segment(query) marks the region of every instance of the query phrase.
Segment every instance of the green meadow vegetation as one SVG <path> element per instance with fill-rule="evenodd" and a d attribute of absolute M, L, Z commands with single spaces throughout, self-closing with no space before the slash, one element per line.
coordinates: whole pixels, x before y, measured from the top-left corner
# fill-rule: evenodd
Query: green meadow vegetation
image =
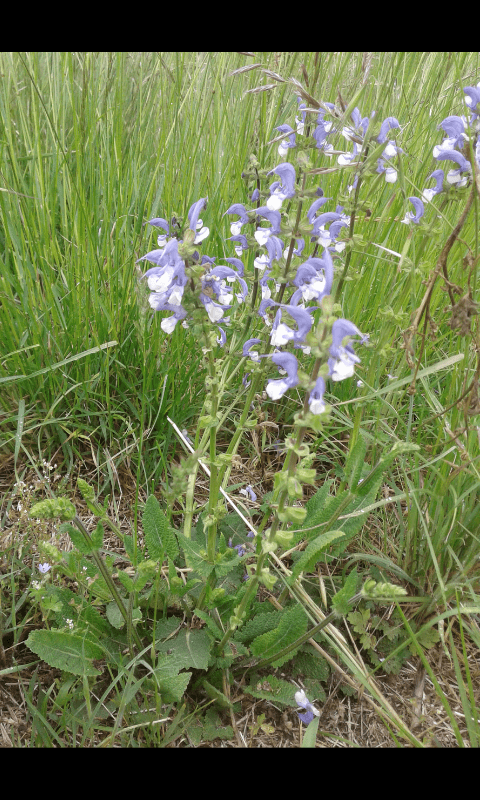
<path fill-rule="evenodd" d="M 341 682 L 340 695 L 366 703 L 383 734 L 382 745 L 477 747 L 480 743 L 480 501 L 480 339 L 478 321 L 480 174 L 476 166 L 466 187 L 451 187 L 426 204 L 420 224 L 403 224 L 411 196 L 421 198 L 433 169 L 456 166 L 434 160 L 431 149 L 443 141 L 442 119 L 467 114 L 463 88 L 480 82 L 479 53 L 0 53 L 0 698 L 4 747 L 358 746 L 366 743 L 320 719 L 301 725 L 294 695 L 300 688 L 321 712 L 333 675 Z M 287 460 L 284 441 L 297 428 L 306 390 L 297 386 L 277 401 L 265 394 L 265 380 L 252 395 L 254 422 L 241 418 L 245 389 L 240 328 L 257 337 L 262 326 L 245 305 L 222 365 L 222 393 L 204 405 L 215 367 L 196 326 L 163 333 L 164 313 L 151 311 L 142 256 L 158 247 L 151 218 L 183 220 L 199 198 L 209 198 L 201 218 L 211 231 L 201 250 L 221 263 L 235 255 L 227 210 L 234 202 L 253 208 L 247 176 L 254 155 L 259 169 L 272 170 L 280 161 L 276 127 L 294 121 L 307 97 L 334 104 L 347 125 L 354 107 L 377 123 L 394 116 L 401 128 L 389 132 L 399 148 L 395 184 L 371 170 L 358 193 L 346 193 L 352 172 L 314 148 L 303 166 L 310 190 L 320 186 L 330 205 L 353 205 L 355 222 L 341 233 L 349 246 L 336 262 L 332 294 L 341 316 L 370 338 L 355 350 L 360 359 L 354 377 L 326 385 L 331 417 L 307 432 L 308 458 L 297 467 L 304 484 L 284 516 L 279 476 Z M 276 544 L 245 555 L 227 544 L 245 542 L 248 527 L 277 534 Z M 407 663 L 415 665 L 411 689 L 394 705 L 381 681 L 399 679 Z M 244 565 L 254 559 L 271 567 L 250 598 Z M 54 519 L 36 503 L 65 497 Z M 254 280 L 253 252 L 245 251 L 245 281 Z M 352 151 L 340 128 L 333 142 L 337 151 Z M 235 500 L 243 516 L 222 501 L 221 488 Z M 435 715 L 421 709 L 425 686 Z M 447 670 L 456 689 L 448 692 L 442 676 Z M 211 468 L 210 481 L 198 461 L 199 455 Z M 238 492 L 253 485 L 256 500 Z M 472 135 L 466 157 L 475 163 Z M 186 434 L 198 455 L 187 455 Z M 238 430 L 244 435 L 228 450 Z"/>

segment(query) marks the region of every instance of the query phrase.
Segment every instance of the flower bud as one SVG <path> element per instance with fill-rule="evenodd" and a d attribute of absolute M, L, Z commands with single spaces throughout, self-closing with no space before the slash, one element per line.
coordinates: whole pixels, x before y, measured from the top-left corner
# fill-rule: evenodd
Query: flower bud
<path fill-rule="evenodd" d="M 47 499 L 34 504 L 30 510 L 30 516 L 45 519 L 53 519 L 58 518 L 64 521 L 72 520 L 76 514 L 75 506 L 66 498 L 54 498 L 52 499 Z"/>

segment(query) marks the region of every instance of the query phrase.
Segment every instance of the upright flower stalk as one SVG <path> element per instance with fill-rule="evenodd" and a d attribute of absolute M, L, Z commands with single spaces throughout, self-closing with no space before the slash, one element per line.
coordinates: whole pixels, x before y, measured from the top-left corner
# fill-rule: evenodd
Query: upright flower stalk
<path fill-rule="evenodd" d="M 304 439 L 308 428 L 320 432 L 331 411 L 324 398 L 330 384 L 352 378 L 360 359 L 353 347 L 368 340 L 352 321 L 343 318 L 339 302 L 353 253 L 356 216 L 363 184 L 368 177 L 396 183 L 401 149 L 395 138 L 402 128 L 394 116 L 377 121 L 374 110 L 366 117 L 355 107 L 347 119 L 332 103 L 319 102 L 300 87 L 296 130 L 286 123 L 277 127 L 281 135 L 276 167 L 263 170 L 253 155 L 242 176 L 249 185 L 247 203 L 233 203 L 224 212 L 231 226 L 226 241 L 233 251 L 226 259 L 200 252 L 210 232 L 199 216 L 207 211 L 207 197 L 192 203 L 185 221 L 151 218 L 150 225 L 161 230 L 156 247 L 141 258 L 153 264 L 143 275 L 151 292 L 149 302 L 154 311 L 169 312 L 159 326 L 169 336 L 180 326 L 189 330 L 202 350 L 208 375 L 206 382 L 207 395 L 195 439 L 197 457 L 209 452 L 210 486 L 204 526 L 207 532 L 206 557 L 210 565 L 217 563 L 218 523 L 224 506 L 219 491 L 224 487 L 243 434 L 258 422 L 252 414 L 253 399 L 261 391 L 273 403 L 289 392 L 303 393 L 301 410 L 295 415 L 293 434 L 286 439 L 287 453 L 282 470 L 275 476 L 273 498 L 256 534 L 256 563 L 247 565 L 248 586 L 219 645 L 220 651 L 244 617 L 259 584 L 271 589 L 276 580 L 268 569 L 268 558 L 275 549 L 288 547 L 292 537 L 290 527 L 302 522 L 306 510 L 297 503 L 303 496 L 303 486 L 315 484 L 313 457 Z M 422 228 L 426 205 L 448 186 L 459 188 L 471 179 L 472 167 L 465 155 L 469 132 L 476 131 L 472 151 L 479 160 L 480 87 L 464 89 L 471 119 L 449 116 L 440 125 L 447 137 L 432 153 L 437 162 L 452 161 L 455 167 L 445 176 L 441 168 L 430 173 L 436 184 L 425 188 L 421 198 L 411 196 L 402 222 L 410 227 L 406 248 L 415 229 Z M 346 169 L 348 178 L 341 205 L 325 195 L 322 187 L 309 182 L 328 169 L 314 167 L 313 157 L 328 161 L 336 154 L 338 170 Z M 238 405 L 236 398 L 225 413 L 225 395 L 242 369 L 244 373 L 240 393 L 243 404 L 226 452 L 217 454 L 217 432 L 230 412 Z M 189 536 L 193 514 L 194 477 L 189 478 L 185 533 Z M 334 149 L 332 139 L 341 135 L 347 144 L 344 153 Z M 209 573 L 207 585 L 214 590 L 215 570 Z M 198 602 L 201 608 L 207 595 L 205 587 Z M 244 547 L 236 550 L 245 559 Z M 340 275 L 334 290 L 335 272 Z"/>

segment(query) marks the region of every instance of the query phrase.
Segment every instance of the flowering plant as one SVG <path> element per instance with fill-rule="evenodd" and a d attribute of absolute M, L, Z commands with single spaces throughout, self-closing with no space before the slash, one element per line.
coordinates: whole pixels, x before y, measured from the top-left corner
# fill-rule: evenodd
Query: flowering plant
<path fill-rule="evenodd" d="M 60 516 L 79 555 L 70 557 L 64 573 L 86 587 L 95 586 L 96 598 L 106 603 L 104 619 L 85 603 L 74 622 L 71 599 L 49 580 L 62 569 L 60 552 L 46 550 L 39 572 L 44 576 L 35 588 L 49 615 L 55 613 L 69 631 L 76 629 L 77 673 L 92 676 L 101 634 L 109 639 L 125 625 L 127 650 L 141 652 L 153 604 L 154 632 L 151 659 L 161 692 L 179 699 L 193 673 L 178 673 L 186 666 L 207 672 L 199 681 L 208 695 L 224 702 L 218 677 L 220 671 L 280 666 L 294 656 L 305 642 L 346 614 L 359 599 L 399 598 L 405 590 L 369 580 L 359 594 L 355 569 L 332 600 L 334 610 L 308 631 L 306 611 L 295 603 L 283 608 L 272 592 L 280 582 L 283 596 L 302 597 L 302 577 L 320 562 L 341 553 L 359 531 L 368 509 L 375 503 L 384 472 L 397 456 L 418 449 L 417 445 L 397 443 L 371 469 L 366 462 L 366 442 L 354 431 L 340 484 L 332 491 L 332 481 L 316 474 L 316 454 L 307 435 L 323 434 L 333 410 L 329 400 L 339 382 L 352 382 L 370 339 L 343 310 L 343 289 L 349 277 L 352 253 L 359 240 L 355 227 L 363 188 L 368 181 L 401 185 L 408 236 L 398 269 L 405 265 L 408 248 L 418 231 L 428 232 L 428 207 L 478 182 L 480 86 L 464 89 L 470 118 L 449 116 L 440 125 L 447 138 L 433 149 L 433 158 L 457 165 L 445 176 L 441 168 L 430 174 L 437 184 L 407 198 L 402 167 L 401 123 L 394 117 L 363 116 L 353 101 L 346 109 L 318 100 L 295 82 L 299 102 L 295 125 L 279 124 L 274 142 L 280 142 L 270 169 L 263 169 L 253 154 L 244 172 L 247 196 L 227 207 L 218 221 L 210 220 L 206 196 L 192 202 L 184 219 L 153 216 L 147 223 L 156 230 L 156 243 L 138 262 L 147 267 L 140 281 L 141 290 L 148 287 L 150 309 L 163 315 L 159 326 L 165 337 L 191 336 L 206 368 L 205 401 L 192 440 L 172 422 L 189 456 L 175 469 L 163 495 L 169 504 L 182 503 L 182 527 L 174 529 L 153 494 L 146 500 L 142 522 L 146 540 L 139 559 L 136 543 L 116 530 L 135 569 L 114 570 L 113 562 L 101 557 L 106 511 L 96 502 L 93 489 L 79 480 L 79 488 L 90 511 L 101 520 L 91 536 L 80 522 L 70 501 L 44 501 L 31 510 L 38 516 Z M 240 491 L 243 503 L 255 504 L 255 517 L 246 517 L 227 484 L 242 438 L 257 426 L 258 403 L 298 403 L 291 431 L 282 446 L 283 464 L 274 477 L 272 491 L 261 499 L 251 476 Z M 206 628 L 174 634 L 169 618 L 157 624 L 158 607 L 200 619 Z M 325 197 L 321 176 L 334 170 L 347 175 L 341 196 Z M 208 501 L 198 517 L 194 501 L 196 473 L 201 468 L 209 477 Z M 298 717 L 308 726 L 320 714 L 302 689 L 293 695 L 289 698 L 305 710 Z M 210 227 L 220 234 L 223 217 L 230 219 L 222 257 L 207 248 Z M 221 450 L 219 433 L 235 411 L 235 427 L 226 449 Z M 282 617 L 261 613 L 259 595 L 274 598 Z M 175 648 L 182 654 L 176 673 L 167 658 Z M 29 643 L 41 653 L 47 639 L 32 635 Z M 227 505 L 241 521 L 240 527 L 227 518 Z M 336 150 L 340 136 L 347 142 L 344 150 Z M 69 669 L 65 657 L 54 666 Z M 112 659 L 117 665 L 121 647 Z"/>

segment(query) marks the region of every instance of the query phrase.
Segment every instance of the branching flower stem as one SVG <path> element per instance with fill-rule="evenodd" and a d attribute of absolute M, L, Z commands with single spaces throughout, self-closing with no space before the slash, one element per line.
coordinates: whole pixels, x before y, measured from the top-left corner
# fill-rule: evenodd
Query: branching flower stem
<path fill-rule="evenodd" d="M 142 650 L 142 643 L 136 631 L 131 623 L 131 618 L 128 613 L 109 572 L 98 553 L 94 549 L 91 554 L 98 568 L 100 573 L 108 587 L 112 597 L 115 601 L 127 625 L 127 629 L 129 642 L 129 647 L 132 651 L 132 637 L 139 651 Z M 90 535 L 79 518 L 76 515 L 72 520 L 83 536 L 88 545 L 92 547 L 92 541 Z"/>

